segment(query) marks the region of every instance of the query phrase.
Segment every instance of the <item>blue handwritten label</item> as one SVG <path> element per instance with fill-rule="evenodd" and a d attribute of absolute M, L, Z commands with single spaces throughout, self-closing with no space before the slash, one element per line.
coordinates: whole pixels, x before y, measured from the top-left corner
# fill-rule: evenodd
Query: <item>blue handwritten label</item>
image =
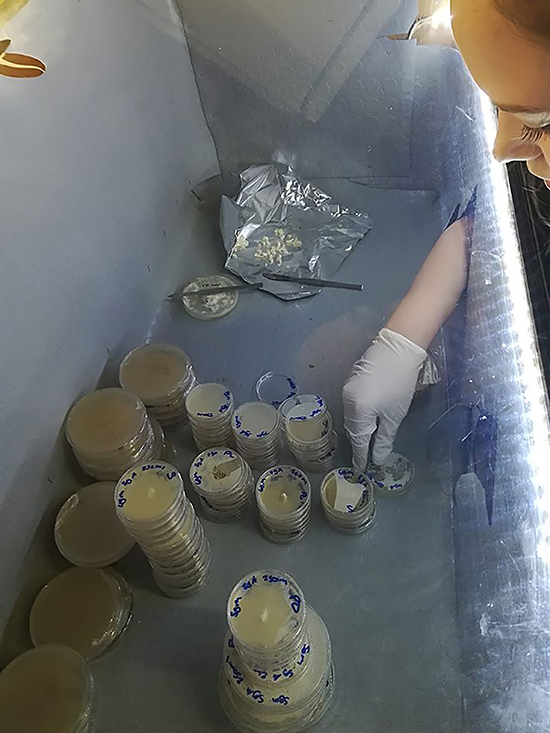
<path fill-rule="evenodd" d="M 234 605 L 233 609 L 230 613 L 230 617 L 236 618 L 241 613 L 242 609 L 240 606 L 240 600 L 242 600 L 242 597 L 237 597 L 234 601 Z"/>
<path fill-rule="evenodd" d="M 291 605 L 290 603 L 292 609 L 295 613 L 299 613 L 301 606 L 301 601 L 300 597 L 296 594 L 292 593 L 289 593 L 289 597 L 291 601 Z"/>
<path fill-rule="evenodd" d="M 247 695 L 248 695 L 252 696 L 252 700 L 253 699 L 260 704 L 264 702 L 264 698 L 263 694 L 261 690 L 255 690 L 249 687 L 247 687 L 246 691 Z"/>
<path fill-rule="evenodd" d="M 284 695 L 280 695 L 280 696 L 276 698 L 272 698 L 272 702 L 275 703 L 279 703 L 284 705 L 287 706 L 290 699 L 289 697 Z"/>

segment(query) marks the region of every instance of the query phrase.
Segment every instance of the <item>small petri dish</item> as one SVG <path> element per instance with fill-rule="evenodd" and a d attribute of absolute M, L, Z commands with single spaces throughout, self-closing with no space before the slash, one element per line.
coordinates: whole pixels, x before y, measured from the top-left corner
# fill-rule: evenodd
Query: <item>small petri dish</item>
<path fill-rule="evenodd" d="M 143 431 L 147 421 L 145 406 L 136 395 L 119 388 L 106 388 L 94 392 L 81 398 L 71 409 L 67 418 L 66 433 L 68 441 L 76 451 L 85 455 L 97 456 L 97 454 L 116 452 L 132 442 Z"/>
<path fill-rule="evenodd" d="M 192 316 L 200 320 L 211 320 L 223 317 L 229 313 L 236 307 L 239 297 L 237 291 L 207 295 L 200 295 L 200 291 L 208 288 L 230 286 L 235 285 L 234 281 L 222 275 L 196 278 L 183 289 L 182 300 L 185 310 Z M 198 293 L 189 297 L 183 297 L 191 293 Z"/>
<path fill-rule="evenodd" d="M 279 374 L 272 372 L 267 372 L 258 379 L 255 388 L 255 394 L 258 400 L 278 409 L 284 401 L 298 395 L 298 384 L 296 379 L 292 375 Z"/>
<path fill-rule="evenodd" d="M 6 733 L 87 733 L 90 729 L 93 713 L 94 682 L 85 660 L 78 654 L 66 646 L 54 645 L 44 645 L 24 653 L 11 662 L 0 674 L 0 730 Z"/>
<path fill-rule="evenodd" d="M 121 386 L 125 389 L 136 394 L 146 405 L 153 406 L 166 403 L 175 398 L 185 387 L 192 375 L 190 362 L 187 356 L 180 348 L 167 344 L 146 344 L 135 349 L 127 355 L 120 366 L 119 375 Z"/>
<path fill-rule="evenodd" d="M 117 516 L 113 497 L 116 484 L 112 482 L 99 482 L 86 487 L 74 494 L 64 503 L 57 516 L 54 531 L 55 541 L 60 553 L 75 566 L 100 568 L 114 563 L 126 555 L 135 543 Z"/>
<path fill-rule="evenodd" d="M 379 492 L 391 495 L 400 495 L 409 489 L 415 477 L 415 470 L 413 464 L 404 456 L 393 451 L 383 465 L 369 464 L 366 474 Z"/>
<path fill-rule="evenodd" d="M 46 644 L 61 644 L 74 650 L 85 659 L 90 660 L 104 653 L 124 631 L 130 619 L 132 603 L 131 591 L 125 580 L 118 572 L 92 568 L 73 568 L 52 579 L 39 593 L 32 606 L 30 617 L 30 633 L 33 644 L 37 647 Z"/>

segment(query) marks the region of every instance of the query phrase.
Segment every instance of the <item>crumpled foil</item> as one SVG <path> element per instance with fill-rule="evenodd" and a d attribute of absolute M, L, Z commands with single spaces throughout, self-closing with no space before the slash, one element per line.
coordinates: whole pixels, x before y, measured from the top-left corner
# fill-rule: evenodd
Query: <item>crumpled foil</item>
<path fill-rule="evenodd" d="M 252 165 L 241 174 L 241 191 L 234 201 L 222 195 L 220 223 L 224 244 L 228 254 L 225 267 L 249 283 L 261 282 L 263 272 L 327 279 L 332 279 L 343 261 L 371 228 L 371 220 L 368 215 L 347 209 L 336 203 L 331 197 L 309 182 L 301 181 L 290 167 L 282 164 Z M 285 300 L 294 300 L 319 293 L 320 289 L 308 286 L 270 281 L 265 279 L 264 289 Z"/>

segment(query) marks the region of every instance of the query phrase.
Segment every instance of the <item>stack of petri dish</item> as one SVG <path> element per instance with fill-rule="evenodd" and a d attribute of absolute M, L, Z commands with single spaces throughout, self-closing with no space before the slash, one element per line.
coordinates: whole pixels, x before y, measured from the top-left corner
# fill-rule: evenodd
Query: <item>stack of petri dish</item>
<path fill-rule="evenodd" d="M 185 493 L 182 477 L 172 465 L 165 463 L 139 464 L 122 476 L 115 489 L 115 504 L 118 516 L 130 534 L 134 537 L 148 558 L 156 583 L 166 595 L 176 598 L 182 598 L 198 592 L 208 581 L 211 558 L 210 547 L 201 524 Z"/>
<path fill-rule="evenodd" d="M 15 659 L 0 673 L 0 730 L 5 733 L 89 733 L 93 724 L 94 710 L 94 680 L 83 657 L 64 645 L 45 645 L 26 652 Z"/>
<path fill-rule="evenodd" d="M 119 372 L 119 380 L 122 387 L 138 396 L 147 407 L 148 413 L 164 427 L 179 428 L 187 423 L 187 413 L 185 402 L 187 395 L 197 383 L 189 357 L 180 349 L 170 344 L 146 344 L 131 351 L 122 362 Z"/>
<path fill-rule="evenodd" d="M 232 420 L 234 408 L 234 402 L 232 393 L 225 385 L 214 383 L 196 385 L 188 394 L 186 400 L 186 406 L 195 442 L 200 451 L 222 445 L 232 445 L 233 441 L 232 426 Z"/>
<path fill-rule="evenodd" d="M 298 395 L 288 399 L 281 405 L 280 410 L 283 423 L 284 432 L 288 446 L 301 467 L 305 470 L 312 472 L 325 472 L 333 468 L 333 457 L 337 447 L 337 437 L 333 429 L 333 421 L 323 398 L 318 395 Z"/>
<path fill-rule="evenodd" d="M 251 469 L 244 459 L 236 452 L 228 448 L 221 447 L 205 450 L 193 462 L 189 470 L 190 481 L 198 495 L 204 515 L 212 521 L 222 523 L 237 521 L 241 518 L 252 497 L 254 488 L 254 480 Z"/>
<path fill-rule="evenodd" d="M 139 398 L 132 393 L 119 388 L 106 388 L 94 392 L 80 399 L 69 411 L 66 424 L 66 436 L 80 465 L 85 473 L 101 481 L 116 481 L 129 468 L 136 463 L 160 457 L 165 447 L 163 432 L 159 424 L 148 417 L 145 406 Z"/>
<path fill-rule="evenodd" d="M 33 644 L 37 647 L 46 644 L 59 644 L 69 647 L 88 660 L 98 657 L 114 644 L 127 628 L 132 613 L 132 596 L 129 586 L 121 575 L 112 569 L 104 570 L 93 568 L 71 568 L 53 579 L 39 592 L 33 604 L 30 616 L 30 633 Z"/>
<path fill-rule="evenodd" d="M 57 516 L 54 529 L 54 536 L 57 547 L 62 555 L 74 565 L 84 567 L 103 567 L 115 563 L 127 554 L 135 544 L 134 539 L 129 535 L 117 516 L 113 500 L 115 482 L 99 482 L 86 487 L 69 497 L 61 508 Z"/>
<path fill-rule="evenodd" d="M 270 541 L 280 544 L 294 542 L 302 538 L 306 533 L 309 521 L 311 509 L 311 487 L 307 476 L 300 470 L 291 466 L 277 466 L 263 473 L 256 484 L 256 498 L 259 514 L 260 527 L 263 534 Z"/>
<path fill-rule="evenodd" d="M 372 526 L 376 513 L 376 506 L 372 481 L 366 476 L 356 471 L 352 468 L 339 468 L 330 472 L 323 480 L 321 486 L 321 501 L 326 520 L 336 530 L 344 533 L 357 534 L 364 532 Z"/>
<path fill-rule="evenodd" d="M 253 469 L 264 470 L 276 464 L 281 448 L 281 436 L 279 416 L 278 411 L 271 406 L 262 402 L 248 402 L 237 408 L 233 417 L 233 433 L 237 448 Z"/>
<path fill-rule="evenodd" d="M 220 698 L 226 714 L 238 729 L 247 733 L 296 733 L 320 721 L 330 705 L 334 686 L 334 674 L 330 638 L 321 617 L 306 604 L 301 589 L 288 574 L 271 570 L 260 570 L 244 577 L 231 592 L 227 608 L 229 631 L 225 639 L 222 668 L 220 675 Z"/>

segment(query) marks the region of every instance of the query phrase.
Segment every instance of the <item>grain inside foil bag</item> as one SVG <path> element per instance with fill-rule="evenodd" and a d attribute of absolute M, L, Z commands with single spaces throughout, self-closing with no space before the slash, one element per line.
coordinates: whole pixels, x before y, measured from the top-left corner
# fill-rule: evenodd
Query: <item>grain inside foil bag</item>
<path fill-rule="evenodd" d="M 247 282 L 254 283 L 261 281 L 263 272 L 327 279 L 333 278 L 341 264 L 371 228 L 371 219 L 367 214 L 350 210 L 339 205 L 328 195 L 311 183 L 299 179 L 290 167 L 282 164 L 249 166 L 241 175 L 241 190 L 235 201 L 222 195 L 220 221 L 224 245 L 228 253 L 225 268 Z M 289 283 L 264 280 L 264 289 L 284 300 L 294 300 L 316 294 L 320 289 Z"/>

